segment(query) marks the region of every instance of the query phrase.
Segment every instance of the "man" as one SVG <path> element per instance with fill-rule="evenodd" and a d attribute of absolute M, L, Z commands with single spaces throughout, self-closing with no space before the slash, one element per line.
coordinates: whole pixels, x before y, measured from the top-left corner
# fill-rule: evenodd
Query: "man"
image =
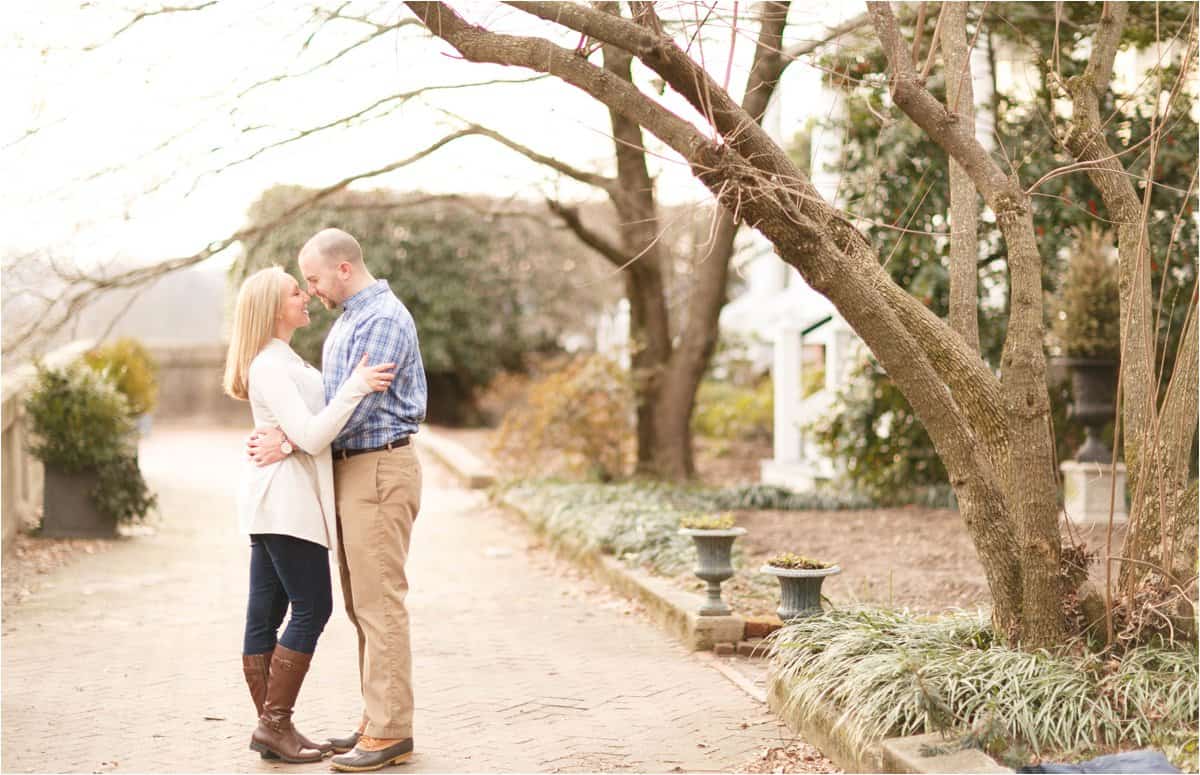
<path fill-rule="evenodd" d="M 332 444 L 338 533 L 339 569 L 346 611 L 358 634 L 360 680 L 364 711 L 358 730 L 348 737 L 329 741 L 340 755 L 331 759 L 335 770 L 359 772 L 375 770 L 411 758 L 413 702 L 410 637 L 405 598 L 408 587 L 405 568 L 413 523 L 419 510 L 422 479 L 420 466 L 410 442 L 425 414 L 427 389 L 416 329 L 410 313 L 383 280 L 376 281 L 365 267 L 360 245 L 349 233 L 331 227 L 316 234 L 302 247 L 297 260 L 308 291 L 330 309 L 343 308 L 323 345 L 322 366 L 327 401 L 350 375 L 365 352 L 373 363 L 393 361 L 399 365 L 391 388 L 366 396 Z M 291 449 L 281 430 L 260 431 L 250 443 L 251 455 L 260 466 L 278 461 Z"/>

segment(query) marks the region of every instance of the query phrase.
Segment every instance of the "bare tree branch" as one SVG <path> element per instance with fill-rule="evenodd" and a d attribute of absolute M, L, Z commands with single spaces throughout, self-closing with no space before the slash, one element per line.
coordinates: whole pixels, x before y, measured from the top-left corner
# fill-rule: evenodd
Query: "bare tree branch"
<path fill-rule="evenodd" d="M 594 230 L 584 224 L 577 208 L 566 206 L 554 199 L 547 197 L 546 202 L 549 208 L 575 235 L 582 242 L 618 268 L 624 268 L 628 263 L 629 258 L 621 248 Z"/>
<path fill-rule="evenodd" d="M 58 275 L 76 287 L 67 289 L 57 301 L 62 305 L 57 315 L 51 310 L 3 340 L 3 352 L 8 353 L 19 350 L 44 334 L 56 331 L 68 321 L 73 319 L 102 292 L 118 289 L 139 287 L 166 274 L 195 265 L 222 252 L 237 242 L 262 235 L 291 220 L 320 201 L 358 181 L 383 175 L 423 159 L 454 140 L 475 133 L 464 130 L 448 135 L 408 157 L 376 169 L 350 175 L 300 201 L 270 221 L 237 231 L 226 237 L 211 243 L 193 254 L 119 272 L 113 275 L 96 277 L 80 271 L 59 270 Z"/>
<path fill-rule="evenodd" d="M 92 51 L 112 41 L 145 19 L 166 14 L 170 14 L 197 11 L 216 5 L 219 0 L 209 0 L 194 6 L 164 6 L 156 10 L 139 12 L 123 26 L 111 34 L 108 39 L 99 43 L 86 46 L 83 51 Z"/>
<path fill-rule="evenodd" d="M 531 78 L 510 80 L 495 79 L 484 81 L 459 84 L 433 85 L 422 87 L 409 91 L 385 96 L 362 108 L 319 125 L 294 132 L 291 136 L 259 147 L 250 153 L 224 165 L 201 173 L 193 184 L 192 191 L 206 177 L 220 174 L 228 170 L 246 163 L 269 151 L 333 129 L 348 126 L 380 107 L 389 104 L 391 109 L 370 118 L 380 118 L 387 115 L 398 106 L 414 98 L 433 91 L 450 90 L 502 84 L 519 84 L 532 82 L 545 76 L 536 76 Z M 243 132 L 263 127 L 243 128 Z"/>
<path fill-rule="evenodd" d="M 830 42 L 869 25 L 870 21 L 868 14 L 862 13 L 830 29 L 826 35 L 820 38 L 797 43 L 785 49 L 782 53 L 787 60 L 794 60 L 810 53 Z"/>
<path fill-rule="evenodd" d="M 607 192 L 611 195 L 620 189 L 615 179 L 577 168 L 556 158 L 545 155 L 517 142 L 498 132 L 478 124 L 468 123 L 466 128 L 476 135 L 487 137 L 539 164 L 550 168 L 577 181 L 591 185 Z"/>
<path fill-rule="evenodd" d="M 255 90 L 268 84 L 277 83 L 306 76 L 337 61 L 348 54 L 368 44 L 372 41 L 386 34 L 408 26 L 421 24 L 418 19 L 406 18 L 390 25 L 375 25 L 374 31 L 370 34 L 341 49 L 337 52 L 324 60 L 298 73 L 286 73 L 260 80 L 247 87 L 237 94 L 238 99 L 243 97 Z M 352 18 L 333 13 L 327 18 Z"/>

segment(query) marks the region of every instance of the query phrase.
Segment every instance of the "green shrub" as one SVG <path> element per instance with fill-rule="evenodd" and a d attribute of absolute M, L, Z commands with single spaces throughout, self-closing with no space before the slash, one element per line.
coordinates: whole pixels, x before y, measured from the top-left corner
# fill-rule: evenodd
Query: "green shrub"
<path fill-rule="evenodd" d="M 144 518 L 157 504 L 157 496 L 151 492 L 141 473 L 137 459 L 133 454 L 122 454 L 102 464 L 99 468 L 99 479 L 97 487 L 91 494 L 93 501 L 100 512 L 106 514 L 120 522 L 132 522 Z"/>
<path fill-rule="evenodd" d="M 773 432 L 774 410 L 773 382 L 767 377 L 753 387 L 740 387 L 731 383 L 711 380 L 702 381 L 697 393 L 696 404 L 692 419 L 692 430 L 697 435 L 726 440 L 771 440 Z"/>
<path fill-rule="evenodd" d="M 816 442 L 825 454 L 844 463 L 846 476 L 854 486 L 877 502 L 891 504 L 913 500 L 917 491 L 938 486 L 948 488 L 948 478 L 943 464 L 934 449 L 931 439 L 900 391 L 873 358 L 867 358 L 854 370 L 846 384 L 836 392 L 830 411 L 810 425 Z"/>
<path fill-rule="evenodd" d="M 109 344 L 93 349 L 84 355 L 85 362 L 93 369 L 105 375 L 127 399 L 131 413 L 135 415 L 151 414 L 155 408 L 158 400 L 157 365 L 143 345 L 133 338 L 121 338 Z"/>
<path fill-rule="evenodd" d="M 1075 242 L 1060 292 L 1060 301 L 1052 306 L 1055 312 L 1053 331 L 1057 343 L 1067 356 L 1111 360 L 1118 360 L 1120 352 L 1120 304 L 1117 267 L 1107 254 L 1114 249 L 1114 239 L 1111 233 L 1093 225 L 1088 228 L 1081 227 L 1074 228 Z"/>
<path fill-rule="evenodd" d="M 500 428 L 494 448 L 498 456 L 519 473 L 566 474 L 608 481 L 622 477 L 627 467 L 628 450 L 633 431 L 633 395 L 628 376 L 615 362 L 598 355 L 578 357 L 534 383 L 530 390 L 526 406 L 509 412 Z"/>
<path fill-rule="evenodd" d="M 717 490 L 695 490 L 685 496 L 700 507 L 729 510 L 745 510 L 752 509 L 789 511 L 866 509 L 876 507 L 874 500 L 855 492 L 828 488 L 809 492 L 798 493 L 778 485 L 760 483 L 727 487 Z"/>
<path fill-rule="evenodd" d="M 574 258 L 563 237 L 534 218 L 495 219 L 485 215 L 487 203 L 436 201 L 385 190 L 340 192 L 313 205 L 249 243 L 246 255 L 231 266 L 230 279 L 235 286 L 256 269 L 278 264 L 295 275 L 297 253 L 311 236 L 324 227 L 338 227 L 354 235 L 364 251 L 365 265 L 376 279 L 386 280 L 413 315 L 420 339 L 421 352 L 429 386 L 428 421 L 455 425 L 474 424 L 482 420 L 474 394 L 501 371 L 520 369 L 525 353 L 553 347 L 565 330 L 579 329 L 591 309 L 600 307 L 604 282 L 582 291 L 572 286 L 590 275 L 591 261 L 580 260 L 577 268 L 564 272 L 563 263 Z M 249 226 L 264 226 L 313 195 L 314 190 L 291 186 L 277 186 L 268 190 L 250 207 Z M 323 342 L 338 313 L 315 303 L 310 306 L 312 323 L 296 331 L 291 344 L 298 354 L 315 365 L 320 363 Z"/>
<path fill-rule="evenodd" d="M 29 445 L 30 452 L 45 464 L 73 473 L 95 468 L 117 457 L 126 450 L 133 427 L 128 400 L 103 374 L 78 364 L 60 368 L 47 368 L 38 363 L 35 384 L 24 403 L 33 437 Z"/>
<path fill-rule="evenodd" d="M 71 474 L 94 469 L 99 472 L 99 485 L 91 496 L 101 512 L 123 521 L 141 518 L 156 504 L 156 497 L 151 494 L 137 465 L 132 433 L 133 425 L 128 401 L 122 393 L 100 373 L 81 363 L 61 368 L 47 368 L 38 363 L 34 386 L 24 403 L 32 434 L 29 446 L 30 453 L 45 464 Z"/>

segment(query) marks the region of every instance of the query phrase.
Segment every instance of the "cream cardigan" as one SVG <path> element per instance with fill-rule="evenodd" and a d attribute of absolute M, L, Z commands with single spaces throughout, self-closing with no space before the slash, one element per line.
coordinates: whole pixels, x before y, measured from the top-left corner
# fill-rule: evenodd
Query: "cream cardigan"
<path fill-rule="evenodd" d="M 260 467 L 246 458 L 238 492 L 237 507 L 241 531 L 248 534 L 263 533 L 285 534 L 333 548 L 337 537 L 330 444 L 348 420 L 362 398 L 371 391 L 364 378 L 355 374 L 345 382 L 326 406 L 321 373 L 302 359 L 281 339 L 272 339 L 252 361 L 248 375 L 249 401 L 256 426 L 279 426 L 294 446 L 294 452 L 278 463 Z"/>

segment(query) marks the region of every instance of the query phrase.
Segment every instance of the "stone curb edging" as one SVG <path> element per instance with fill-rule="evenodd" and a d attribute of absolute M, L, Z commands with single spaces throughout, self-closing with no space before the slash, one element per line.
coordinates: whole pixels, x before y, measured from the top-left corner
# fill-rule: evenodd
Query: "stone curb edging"
<path fill-rule="evenodd" d="M 814 712 L 806 715 L 785 706 L 790 690 L 789 683 L 773 673 L 769 678 L 767 702 L 770 708 L 788 727 L 817 748 L 846 772 L 921 773 L 1012 773 L 1011 769 L 999 765 L 985 752 L 974 749 L 957 750 L 930 756 L 922 755 L 922 749 L 946 744 L 947 740 L 940 733 L 873 739 L 855 725 L 841 720 L 841 714 L 826 702 Z"/>
<path fill-rule="evenodd" d="M 694 651 L 709 651 L 718 643 L 735 643 L 743 639 L 744 621 L 741 616 L 700 616 L 697 612 L 704 602 L 704 597 L 678 589 L 668 581 L 651 575 L 639 569 L 627 567 L 620 560 L 592 549 L 584 548 L 561 536 L 555 535 L 537 523 L 521 507 L 501 497 L 497 502 L 520 518 L 541 537 L 562 557 L 586 568 L 617 591 L 642 603 L 656 623 Z"/>
<path fill-rule="evenodd" d="M 454 441 L 431 430 L 426 426 L 417 434 L 418 443 L 431 453 L 460 479 L 467 488 L 474 489 L 485 489 L 492 486 L 496 480 L 496 476 L 487 463 L 466 448 Z"/>
<path fill-rule="evenodd" d="M 919 753 L 925 745 L 936 745 L 943 740 L 939 734 L 871 740 L 849 724 L 837 724 L 839 714 L 827 704 L 816 714 L 806 717 L 785 708 L 788 687 L 784 680 L 771 676 L 766 699 L 768 706 L 790 729 L 815 746 L 847 772 L 948 773 L 960 772 L 1011 773 L 980 750 L 964 750 L 926 758 Z M 587 548 L 549 532 L 515 504 L 501 497 L 497 502 L 532 528 L 558 555 L 589 570 L 617 590 L 644 603 L 655 622 L 695 651 L 710 651 L 716 643 L 740 641 L 744 636 L 745 622 L 741 616 L 701 617 L 697 613 L 705 598 L 676 588 L 668 581 L 627 566 L 615 558 Z M 452 440 L 425 429 L 421 433 L 422 445 L 470 488 L 487 488 L 496 481 L 496 476 L 479 458 Z"/>

